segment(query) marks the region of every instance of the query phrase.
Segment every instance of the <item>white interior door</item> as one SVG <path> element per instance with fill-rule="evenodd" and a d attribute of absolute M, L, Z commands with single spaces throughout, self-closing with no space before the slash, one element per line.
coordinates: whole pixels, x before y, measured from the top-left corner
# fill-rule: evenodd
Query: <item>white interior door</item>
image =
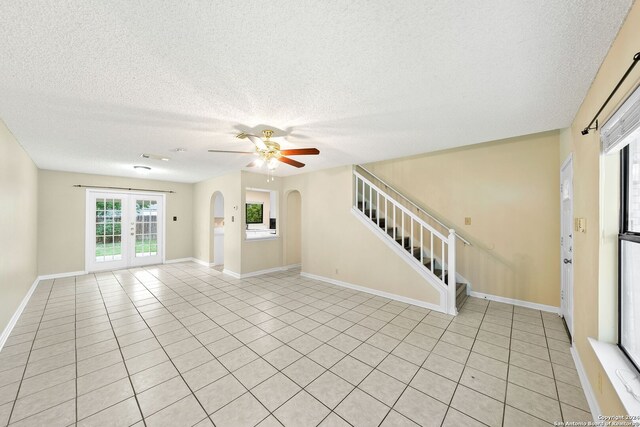
<path fill-rule="evenodd" d="M 94 271 L 125 268 L 137 266 L 162 263 L 164 219 L 163 204 L 164 196 L 153 194 L 137 194 L 88 191 L 87 196 L 86 261 L 86 271 Z"/>
<path fill-rule="evenodd" d="M 573 337 L 573 229 L 573 182 L 572 155 L 563 164 L 561 168 L 561 314 L 564 318 L 570 333 Z"/>

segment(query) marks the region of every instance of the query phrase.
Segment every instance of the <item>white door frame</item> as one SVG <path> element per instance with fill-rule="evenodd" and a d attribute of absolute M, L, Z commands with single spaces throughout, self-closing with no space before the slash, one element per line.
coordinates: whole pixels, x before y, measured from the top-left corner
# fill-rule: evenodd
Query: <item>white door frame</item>
<path fill-rule="evenodd" d="M 157 192 L 145 191 L 123 190 L 92 188 L 86 189 L 85 198 L 85 233 L 84 237 L 85 253 L 85 272 L 95 272 L 101 270 L 91 268 L 90 258 L 96 254 L 91 253 L 89 245 L 87 243 L 88 236 L 94 235 L 95 219 L 95 211 L 91 212 L 89 204 L 90 196 L 93 193 L 126 194 L 130 196 L 133 195 L 161 197 L 162 201 L 162 237 L 160 246 L 161 248 L 161 256 L 162 264 L 166 264 L 166 226 L 167 222 L 166 211 L 166 194 Z M 133 268 L 136 266 L 124 267 L 127 268 Z M 92 205 L 91 209 L 96 209 Z"/>
<path fill-rule="evenodd" d="M 561 246 L 560 250 L 561 282 L 561 295 L 560 313 L 565 320 L 573 341 L 574 334 L 574 275 L 573 260 L 574 262 L 573 240 L 575 231 L 573 221 L 573 203 L 574 199 L 573 184 L 573 156 L 572 152 L 562 164 L 560 170 L 560 194 Z M 563 207 L 565 200 L 565 191 L 569 191 L 569 195 L 570 210 L 568 214 L 569 218 L 565 218 L 565 213 Z M 566 173 L 569 173 L 570 184 L 569 188 L 565 190 L 563 178 Z M 569 220 L 569 237 L 564 235 L 564 221 Z M 570 240 L 569 255 L 565 256 L 565 237 Z M 569 270 L 568 278 L 564 273 Z M 568 264 L 565 260 L 569 260 Z"/>

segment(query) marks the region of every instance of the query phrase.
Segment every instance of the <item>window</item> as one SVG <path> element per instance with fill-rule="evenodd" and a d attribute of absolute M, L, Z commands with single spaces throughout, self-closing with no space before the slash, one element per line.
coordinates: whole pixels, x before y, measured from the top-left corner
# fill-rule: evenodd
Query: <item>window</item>
<path fill-rule="evenodd" d="M 619 242 L 619 345 L 635 366 L 640 369 L 640 305 L 640 137 L 632 137 L 631 142 L 621 150 L 621 208 Z"/>
<path fill-rule="evenodd" d="M 263 203 L 246 203 L 246 224 L 263 224 Z"/>

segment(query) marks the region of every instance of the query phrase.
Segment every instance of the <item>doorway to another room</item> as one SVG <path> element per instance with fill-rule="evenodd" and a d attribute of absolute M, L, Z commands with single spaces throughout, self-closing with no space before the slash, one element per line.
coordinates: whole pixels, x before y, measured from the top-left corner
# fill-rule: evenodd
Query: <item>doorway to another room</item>
<path fill-rule="evenodd" d="M 213 194 L 211 201 L 211 241 L 212 239 L 210 246 L 212 253 L 210 253 L 210 262 L 215 269 L 222 271 L 224 264 L 224 197 L 219 191 Z"/>

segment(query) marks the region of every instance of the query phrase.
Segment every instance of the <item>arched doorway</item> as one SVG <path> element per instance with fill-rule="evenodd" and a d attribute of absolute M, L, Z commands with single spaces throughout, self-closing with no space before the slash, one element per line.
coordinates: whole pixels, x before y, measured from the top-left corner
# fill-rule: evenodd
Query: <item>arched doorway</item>
<path fill-rule="evenodd" d="M 211 198 L 210 239 L 211 237 L 210 248 L 209 261 L 212 266 L 221 267 L 224 265 L 224 198 L 221 192 L 215 192 Z"/>
<path fill-rule="evenodd" d="M 301 196 L 299 191 L 295 190 L 288 193 L 286 201 L 286 221 L 285 256 L 285 265 L 290 266 L 301 264 L 302 256 L 301 258 L 302 249 L 301 245 L 302 241 L 301 218 Z"/>

